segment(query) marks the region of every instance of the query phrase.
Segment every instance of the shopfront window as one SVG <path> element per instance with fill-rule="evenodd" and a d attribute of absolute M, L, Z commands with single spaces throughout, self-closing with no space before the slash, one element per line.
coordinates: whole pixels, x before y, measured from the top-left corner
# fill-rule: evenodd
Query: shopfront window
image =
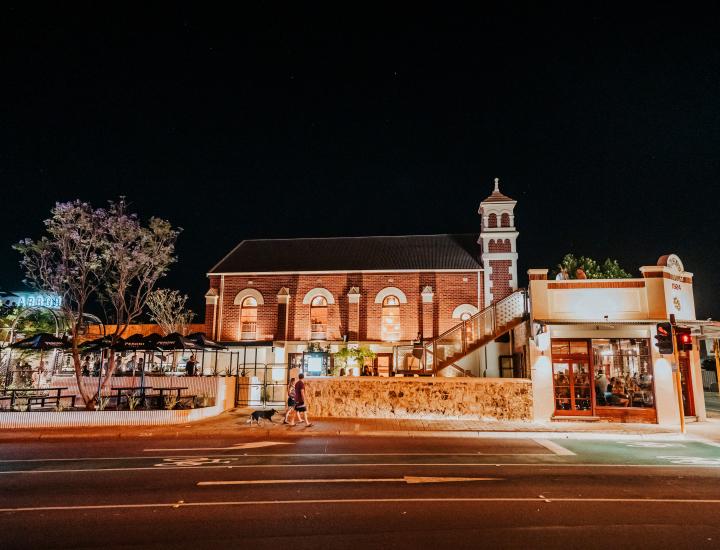
<path fill-rule="evenodd" d="M 595 406 L 614 407 L 654 408 L 654 380 L 650 356 L 649 339 L 593 339 L 592 343 L 595 395 Z"/>

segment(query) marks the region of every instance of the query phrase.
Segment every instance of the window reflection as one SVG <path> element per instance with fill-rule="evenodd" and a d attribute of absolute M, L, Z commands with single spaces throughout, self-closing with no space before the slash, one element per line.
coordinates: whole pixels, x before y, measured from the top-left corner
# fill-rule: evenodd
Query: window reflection
<path fill-rule="evenodd" d="M 649 341 L 645 339 L 592 339 L 594 371 L 595 398 L 596 406 L 654 408 L 653 375 L 650 359 Z"/>

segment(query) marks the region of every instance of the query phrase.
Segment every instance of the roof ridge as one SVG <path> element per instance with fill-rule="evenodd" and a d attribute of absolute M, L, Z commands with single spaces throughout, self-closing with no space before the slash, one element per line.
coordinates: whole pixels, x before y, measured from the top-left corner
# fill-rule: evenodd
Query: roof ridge
<path fill-rule="evenodd" d="M 473 235 L 475 232 L 467 232 L 463 233 L 447 233 L 425 234 L 399 235 L 372 235 L 350 236 L 311 237 L 280 237 L 276 238 L 272 237 L 267 237 L 244 239 L 239 243 L 241 244 L 245 242 L 272 241 L 286 241 L 309 240 L 323 240 L 346 239 L 359 239 L 382 238 L 398 238 L 421 237 L 434 237 L 460 235 Z"/>

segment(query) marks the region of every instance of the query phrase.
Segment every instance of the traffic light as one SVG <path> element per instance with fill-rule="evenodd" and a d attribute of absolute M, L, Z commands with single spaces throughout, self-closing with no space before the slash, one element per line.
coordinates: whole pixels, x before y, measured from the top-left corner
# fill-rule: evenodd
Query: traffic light
<path fill-rule="evenodd" d="M 675 327 L 676 345 L 678 351 L 692 351 L 693 346 L 692 342 L 691 329 L 688 327 Z"/>
<path fill-rule="evenodd" d="M 667 322 L 656 324 L 656 329 L 657 333 L 655 337 L 657 347 L 660 354 L 673 354 L 672 330 L 671 323 Z"/>

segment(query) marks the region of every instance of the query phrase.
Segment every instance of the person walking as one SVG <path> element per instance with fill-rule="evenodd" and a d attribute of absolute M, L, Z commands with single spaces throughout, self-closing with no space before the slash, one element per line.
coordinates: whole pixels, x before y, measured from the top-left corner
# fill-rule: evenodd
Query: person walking
<path fill-rule="evenodd" d="M 287 408 L 283 422 L 285 424 L 289 423 L 288 419 L 290 414 L 294 412 L 295 400 L 295 377 L 291 378 L 287 387 Z"/>
<path fill-rule="evenodd" d="M 298 380 L 295 385 L 295 405 L 294 409 L 299 420 L 298 423 L 305 423 L 307 427 L 312 426 L 307 417 L 307 398 L 304 380 L 304 373 L 300 373 L 298 376 Z M 295 422 L 291 422 L 291 426 L 295 426 Z"/>

